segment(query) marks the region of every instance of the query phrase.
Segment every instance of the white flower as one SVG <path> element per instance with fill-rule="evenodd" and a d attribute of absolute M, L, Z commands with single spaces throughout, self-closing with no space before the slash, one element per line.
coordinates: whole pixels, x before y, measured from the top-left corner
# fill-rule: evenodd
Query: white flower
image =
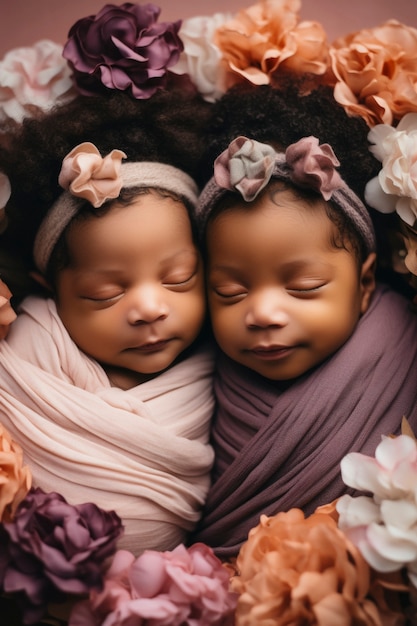
<path fill-rule="evenodd" d="M 40 40 L 31 47 L 23 47 L 10 50 L 0 62 L 0 121 L 10 118 L 20 123 L 24 117 L 30 116 L 31 107 L 47 110 L 56 103 L 62 103 L 74 97 L 73 87 L 70 68 L 62 56 L 62 46 L 48 40 Z"/>
<path fill-rule="evenodd" d="M 225 81 L 225 71 L 221 65 L 221 53 L 219 49 L 213 42 L 215 30 L 233 17 L 227 13 L 217 13 L 209 17 L 202 16 L 189 18 L 183 21 L 179 35 L 184 44 L 184 49 L 177 64 L 170 69 L 175 74 L 188 74 L 199 92 L 206 101 L 213 102 L 221 96 L 226 90 Z"/>
<path fill-rule="evenodd" d="M 382 168 L 377 177 L 370 180 L 365 189 L 365 200 L 369 205 L 383 213 L 397 212 L 401 219 L 411 226 L 415 223 L 417 216 L 417 113 L 408 113 L 401 120 L 396 128 L 390 126 L 386 124 L 379 124 L 372 128 L 368 135 L 368 139 L 372 144 L 369 149 L 382 164 Z"/>
<path fill-rule="evenodd" d="M 357 546 L 371 567 L 380 572 L 392 572 L 406 567 L 411 581 L 417 588 L 417 446 L 415 440 L 407 435 L 401 435 L 395 438 L 384 437 L 376 450 L 375 459 L 358 453 L 350 453 L 342 459 L 341 468 L 343 481 L 349 486 L 373 494 L 369 496 L 361 496 L 354 498 L 346 494 L 338 500 L 336 507 L 339 514 L 339 526 Z"/>

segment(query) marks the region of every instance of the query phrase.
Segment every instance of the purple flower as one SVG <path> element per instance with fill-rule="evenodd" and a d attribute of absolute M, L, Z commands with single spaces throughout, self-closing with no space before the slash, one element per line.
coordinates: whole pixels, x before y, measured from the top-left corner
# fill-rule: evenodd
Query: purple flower
<path fill-rule="evenodd" d="M 165 86 L 167 79 L 167 68 L 175 64 L 183 50 L 183 44 L 178 35 L 182 20 L 171 23 L 156 23 L 161 9 L 152 4 L 141 5 L 129 3 L 119 5 L 107 4 L 95 15 L 80 19 L 71 27 L 63 53 L 73 71 L 75 81 L 79 91 L 85 95 L 93 95 L 108 89 L 128 91 L 137 99 L 146 99 Z"/>
<path fill-rule="evenodd" d="M 58 493 L 46 493 L 39 488 L 31 490 L 19 506 L 12 522 L 3 524 L 0 528 L 0 588 L 7 593 L 18 593 L 22 600 L 21 604 L 25 623 L 30 624 L 38 620 L 44 615 L 48 602 L 61 600 L 66 593 L 75 594 L 86 593 L 93 589 L 101 589 L 103 582 L 103 562 L 116 551 L 116 542 L 122 531 L 121 521 L 115 512 L 107 512 L 90 503 L 72 506 Z"/>

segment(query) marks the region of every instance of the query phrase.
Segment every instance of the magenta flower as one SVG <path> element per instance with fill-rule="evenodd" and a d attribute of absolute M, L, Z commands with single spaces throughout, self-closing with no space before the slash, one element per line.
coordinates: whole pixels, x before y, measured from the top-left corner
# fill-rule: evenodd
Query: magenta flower
<path fill-rule="evenodd" d="M 181 20 L 171 23 L 156 23 L 161 9 L 152 4 L 141 5 L 129 3 L 119 5 L 107 4 L 97 14 L 78 20 L 71 28 L 63 52 L 74 74 L 74 80 L 80 92 L 85 95 L 92 95 L 110 89 L 129 91 L 134 98 L 141 99 L 149 98 L 159 89 L 164 88 L 167 77 L 167 68 L 175 64 L 183 50 L 183 45 L 178 35 L 181 24 Z"/>
<path fill-rule="evenodd" d="M 91 591 L 89 600 L 80 602 L 73 608 L 68 626 L 95 626 L 100 623 L 110 626 L 123 626 L 151 624 L 155 626 L 233 626 L 237 595 L 229 591 L 229 573 L 209 547 L 203 544 L 196 544 L 188 549 L 180 545 L 170 552 L 160 552 L 148 550 L 136 559 L 131 553 L 123 550 L 118 551 L 105 577 L 104 588 L 101 592 Z"/>
<path fill-rule="evenodd" d="M 103 582 L 103 565 L 105 560 L 113 554 L 116 548 L 116 542 L 122 531 L 121 521 L 115 512 L 107 512 L 90 503 L 72 506 L 58 493 L 46 493 L 39 488 L 31 490 L 19 506 L 12 522 L 3 524 L 0 528 L 0 588 L 7 593 L 19 593 L 25 624 L 36 623 L 44 614 L 49 601 L 59 601 L 64 598 L 64 594 L 75 594 L 86 593 L 93 589 L 101 589 Z"/>

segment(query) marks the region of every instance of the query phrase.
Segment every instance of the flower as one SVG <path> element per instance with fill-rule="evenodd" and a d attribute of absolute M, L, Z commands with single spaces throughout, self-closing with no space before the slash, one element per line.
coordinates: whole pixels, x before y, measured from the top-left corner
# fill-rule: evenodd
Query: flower
<path fill-rule="evenodd" d="M 417 29 L 405 25 L 395 20 L 389 20 L 378 27 L 361 30 L 336 40 L 330 47 L 331 66 L 336 79 L 334 90 L 334 97 L 346 110 L 350 115 L 362 117 L 370 127 L 380 123 L 392 124 L 408 112 L 417 111 Z"/>
<path fill-rule="evenodd" d="M 268 183 L 271 177 L 275 163 L 276 152 L 271 146 L 240 136 L 231 142 L 226 150 L 218 156 L 214 164 L 214 179 L 219 186 L 230 190 L 237 189 L 246 201 L 252 201 Z"/>
<path fill-rule="evenodd" d="M 226 90 L 225 74 L 224 67 L 220 64 L 221 56 L 219 48 L 215 45 L 213 40 L 215 31 L 228 20 L 231 19 L 231 14 L 217 13 L 210 17 L 193 17 L 183 21 L 179 34 L 183 42 L 184 48 L 176 65 L 170 69 L 174 74 L 188 74 L 199 92 L 206 101 L 213 102 L 221 96 Z"/>
<path fill-rule="evenodd" d="M 359 453 L 351 453 L 344 457 L 341 464 L 343 481 L 350 487 L 373 494 L 354 497 L 343 495 L 336 504 L 339 515 L 339 526 L 356 545 L 372 568 L 379 572 L 393 572 L 405 567 L 412 583 L 417 587 L 417 442 L 409 436 L 403 434 L 397 437 L 383 437 L 375 452 L 375 459 Z"/>
<path fill-rule="evenodd" d="M 13 440 L 5 427 L 0 423 L 0 518 L 1 522 L 9 522 L 13 517 L 17 507 L 27 494 L 31 486 L 31 474 L 29 468 L 23 464 L 23 455 L 21 447 Z M 0 292 L 3 285 L 5 284 L 0 281 Z"/>
<path fill-rule="evenodd" d="M 378 175 L 367 183 L 365 190 L 365 198 L 368 204 L 382 213 L 390 213 L 396 211 L 404 222 L 413 227 L 417 219 L 417 113 L 408 113 L 401 120 L 396 128 L 385 124 L 376 125 L 369 131 L 368 138 L 371 144 L 370 150 L 382 164 L 382 168 Z"/>
<path fill-rule="evenodd" d="M 69 190 L 72 195 L 87 199 L 95 208 L 99 207 L 108 199 L 118 197 L 123 184 L 120 174 L 121 160 L 126 157 L 125 152 L 115 149 L 103 158 L 95 145 L 89 142 L 84 142 L 73 149 L 64 158 L 58 181 L 63 188 Z"/>
<path fill-rule="evenodd" d="M 20 123 L 25 117 L 29 117 L 34 109 L 47 110 L 56 104 L 63 104 L 74 97 L 73 85 L 69 68 L 62 56 L 62 46 L 48 40 L 40 40 L 31 47 L 23 47 L 10 50 L 0 62 L 0 122 L 10 118 Z"/>
<path fill-rule="evenodd" d="M 236 566 L 239 574 L 231 579 L 231 587 L 240 594 L 236 611 L 236 626 L 250 626 L 255 623 L 259 626 L 293 624 L 317 624 L 356 623 L 375 625 L 378 614 L 375 604 L 367 598 L 370 582 L 370 570 L 357 548 L 346 538 L 331 515 L 319 510 L 306 518 L 300 509 L 293 509 L 270 517 L 262 515 L 258 526 L 252 529 L 237 558 Z"/>
<path fill-rule="evenodd" d="M 170 552 L 160 552 L 147 550 L 136 559 L 131 553 L 123 550 L 117 552 L 109 569 L 106 573 L 103 592 L 90 592 L 90 599 L 76 604 L 70 616 L 69 626 L 94 626 L 98 624 L 121 626 L 150 623 L 154 626 L 181 626 L 198 624 L 200 626 L 232 626 L 236 601 L 235 594 L 229 591 L 229 576 L 226 569 L 214 555 L 210 548 L 202 544 L 196 544 L 187 549 L 181 544 Z"/>
<path fill-rule="evenodd" d="M 18 507 L 12 522 L 2 524 L 0 543 L 0 582 L 2 590 L 7 593 L 17 592 L 22 599 L 22 607 L 25 623 L 30 624 L 41 618 L 45 611 L 47 603 L 52 600 L 59 600 L 64 593 L 74 594 L 87 593 L 90 589 L 102 587 L 103 562 L 114 553 L 116 541 L 122 532 L 121 519 L 113 512 L 105 512 L 92 503 L 88 503 L 75 506 L 68 504 L 62 496 L 56 493 L 44 493 L 40 488 L 31 490 Z"/>
<path fill-rule="evenodd" d="M 85 95 L 93 95 L 106 89 L 129 91 L 134 98 L 141 99 L 149 98 L 159 89 L 163 88 L 166 82 L 167 69 L 176 63 L 184 47 L 178 36 L 181 21 L 170 23 L 156 23 L 160 13 L 159 8 L 152 4 L 141 5 L 127 2 L 120 5 L 106 4 L 97 14 L 80 19 L 71 27 L 63 53 L 74 73 L 74 79 L 79 91 Z"/>
<path fill-rule="evenodd" d="M 324 74 L 328 67 L 328 47 L 324 30 L 317 22 L 306 22 L 300 23 L 298 14 L 301 4 L 300 0 L 265 0 L 238 12 L 234 18 L 218 28 L 214 35 L 214 41 L 222 53 L 223 60 L 228 72 L 228 86 L 245 79 L 256 85 L 269 84 L 278 70 L 289 70 L 295 73 L 311 72 L 315 74 Z"/>
<path fill-rule="evenodd" d="M 16 314 L 11 306 L 10 301 L 12 295 L 6 284 L 0 279 L 0 340 L 5 338 L 9 330 L 10 325 L 16 318 Z M 0 517 L 1 520 L 1 514 Z"/>

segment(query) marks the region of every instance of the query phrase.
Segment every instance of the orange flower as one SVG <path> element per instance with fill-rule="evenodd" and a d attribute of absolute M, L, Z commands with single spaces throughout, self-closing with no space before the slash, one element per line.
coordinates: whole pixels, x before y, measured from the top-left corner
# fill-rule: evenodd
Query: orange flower
<path fill-rule="evenodd" d="M 321 508 L 306 519 L 300 509 L 279 513 L 273 517 L 261 516 L 260 524 L 250 531 L 247 542 L 241 548 L 236 564 L 239 574 L 231 578 L 232 589 L 240 593 L 236 615 L 236 626 L 265 625 L 272 623 L 277 626 L 289 624 L 343 624 L 358 623 L 375 626 L 381 623 L 377 607 L 367 596 L 370 584 L 370 568 L 354 545 L 350 543 L 339 529 L 331 508 Z"/>
<path fill-rule="evenodd" d="M 273 74 L 279 70 L 299 73 L 310 72 L 316 74 L 324 74 L 329 66 L 328 55 L 328 47 L 324 30 L 321 25 L 315 22 L 299 22 L 300 0 L 265 0 L 238 12 L 235 18 L 225 23 L 215 31 L 214 42 L 220 50 L 228 73 L 228 86 L 240 81 L 245 80 L 257 85 L 269 84 Z"/>
<path fill-rule="evenodd" d="M 365 29 L 338 39 L 330 46 L 331 66 L 336 78 L 334 97 L 346 110 L 350 115 L 362 117 L 370 127 L 379 123 L 392 124 L 408 112 L 417 111 L 417 29 L 405 25 L 395 20 L 389 20 L 380 26 L 370 29 Z"/>
<path fill-rule="evenodd" d="M 16 315 L 14 311 L 11 306 L 10 301 L 12 295 L 6 284 L 0 279 L 0 339 L 2 339 L 6 336 L 9 329 L 10 324 L 16 319 Z"/>
<path fill-rule="evenodd" d="M 8 431 L 0 423 L 0 522 L 7 522 L 11 521 L 18 505 L 26 496 L 31 486 L 31 474 L 29 468 L 23 464 L 23 456 L 21 448 L 17 443 L 13 441 Z"/>

